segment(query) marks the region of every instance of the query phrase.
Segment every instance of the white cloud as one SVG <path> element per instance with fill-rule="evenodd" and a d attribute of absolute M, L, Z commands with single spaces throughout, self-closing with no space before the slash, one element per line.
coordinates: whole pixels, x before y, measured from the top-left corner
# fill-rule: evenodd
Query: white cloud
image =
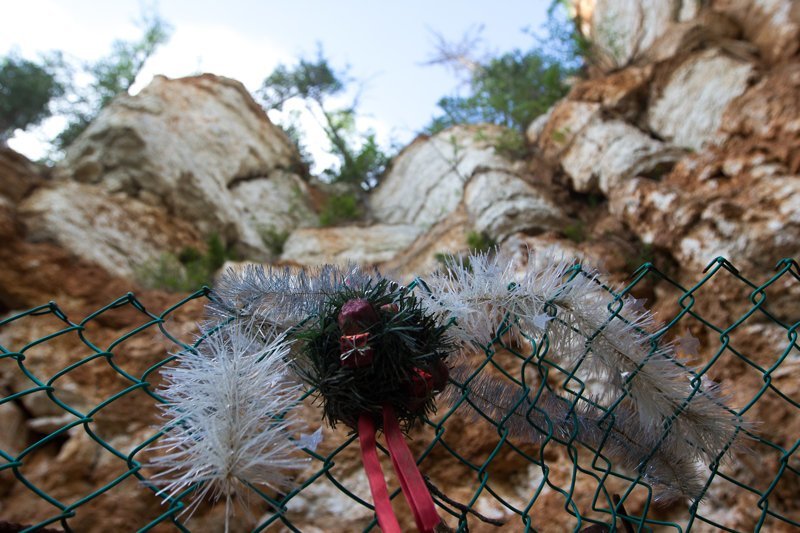
<path fill-rule="evenodd" d="M 134 23 L 134 17 L 127 17 L 112 23 L 97 25 L 83 19 L 64 2 L 57 2 L 53 0 L 25 0 L 27 1 L 8 2 L 3 4 L 3 15 L 0 19 L 0 54 L 16 47 L 25 57 L 34 58 L 38 53 L 55 50 L 62 50 L 66 55 L 88 60 L 98 58 L 109 50 L 111 42 L 116 38 L 134 38 L 141 33 Z"/>
<path fill-rule="evenodd" d="M 161 74 L 171 77 L 180 77 L 205 72 L 230 77 L 241 81 L 251 92 L 258 89 L 266 76 L 281 62 L 288 62 L 292 60 L 292 56 L 265 38 L 251 38 L 227 26 L 184 24 L 176 28 L 169 42 L 160 48 L 148 62 L 132 88 L 133 94 L 149 83 L 154 75 Z"/>
<path fill-rule="evenodd" d="M 61 132 L 66 125 L 66 120 L 62 117 L 53 117 L 43 122 L 41 126 L 25 131 L 18 130 L 17 132 L 8 142 L 9 147 L 32 160 L 43 160 L 49 156 L 49 141 Z"/>

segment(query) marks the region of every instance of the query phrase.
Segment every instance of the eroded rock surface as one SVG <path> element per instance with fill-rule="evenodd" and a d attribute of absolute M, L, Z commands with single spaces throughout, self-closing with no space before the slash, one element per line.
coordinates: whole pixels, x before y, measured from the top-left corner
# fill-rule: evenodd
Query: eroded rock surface
<path fill-rule="evenodd" d="M 443 131 L 429 138 L 420 137 L 398 155 L 389 172 L 372 195 L 369 202 L 371 213 L 378 222 L 392 224 L 412 224 L 426 228 L 444 219 L 457 208 L 463 197 L 465 185 L 478 168 L 509 169 L 512 163 L 497 154 L 492 141 L 503 131 L 497 127 L 484 125 L 478 127 L 460 126 Z"/>
<path fill-rule="evenodd" d="M 722 121 L 722 115 L 730 102 L 745 92 L 753 75 L 753 65 L 728 56 L 721 51 L 712 49 L 704 51 L 690 57 L 673 72 L 666 83 L 652 98 L 652 103 L 648 110 L 648 126 L 662 138 L 678 146 L 698 150 L 706 143 L 713 140 Z"/>
<path fill-rule="evenodd" d="M 475 231 L 486 234 L 496 241 L 501 241 L 513 233 L 525 230 L 539 232 L 558 228 L 566 224 L 567 218 L 552 198 L 541 188 L 536 188 L 514 175 L 499 171 L 486 171 L 478 174 L 469 181 L 464 191 L 464 204 L 472 226 Z"/>
<path fill-rule="evenodd" d="M 574 140 L 571 147 L 561 159 L 561 164 L 576 191 L 585 193 L 600 191 L 607 195 L 612 188 L 638 175 L 647 175 L 664 166 L 670 167 L 685 154 L 684 150 L 661 142 L 647 135 L 640 130 L 623 121 L 617 120 L 596 120 L 585 128 Z"/>
<path fill-rule="evenodd" d="M 136 96 L 118 98 L 99 115 L 68 149 L 65 159 L 58 165 L 57 174 L 61 179 L 96 185 L 112 194 L 119 193 L 192 224 L 202 235 L 219 234 L 226 242 L 235 244 L 244 255 L 268 255 L 260 233 L 265 230 L 281 232 L 316 223 L 306 183 L 299 177 L 301 167 L 298 155 L 288 139 L 267 117 L 265 113 L 239 82 L 218 76 L 203 75 L 178 79 L 159 76 Z"/>
<path fill-rule="evenodd" d="M 96 185 L 66 181 L 38 189 L 20 205 L 20 215 L 25 221 L 28 236 L 31 240 L 54 242 L 78 256 L 96 263 L 113 275 L 134 279 L 141 265 L 152 265 L 167 251 L 178 251 L 188 246 L 202 248 L 202 240 L 194 226 L 182 219 L 169 216 L 163 209 L 129 197 L 121 193 L 112 193 Z"/>
<path fill-rule="evenodd" d="M 375 264 L 389 260 L 412 244 L 421 233 L 421 229 L 414 225 L 396 225 L 385 224 L 366 227 L 352 226 L 345 226 L 329 228 L 310 228 L 298 230 L 291 234 L 285 244 L 280 260 L 293 264 L 310 266 L 328 263 L 339 264 L 353 263 L 365 265 Z"/>

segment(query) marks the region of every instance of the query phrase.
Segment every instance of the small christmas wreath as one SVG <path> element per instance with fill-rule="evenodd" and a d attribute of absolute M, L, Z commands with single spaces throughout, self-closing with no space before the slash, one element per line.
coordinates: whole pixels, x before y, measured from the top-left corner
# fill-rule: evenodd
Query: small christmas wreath
<path fill-rule="evenodd" d="M 309 384 L 317 388 L 325 418 L 332 427 L 341 422 L 355 429 L 361 416 L 368 413 L 380 428 L 384 406 L 391 406 L 406 432 L 416 422 L 435 411 L 434 396 L 446 386 L 448 377 L 447 356 L 453 349 L 445 334 L 446 326 L 440 325 L 409 290 L 384 278 L 374 283 L 370 282 L 361 288 L 344 287 L 329 296 L 317 317 L 298 334 L 303 343 L 303 355 L 300 372 Z"/>

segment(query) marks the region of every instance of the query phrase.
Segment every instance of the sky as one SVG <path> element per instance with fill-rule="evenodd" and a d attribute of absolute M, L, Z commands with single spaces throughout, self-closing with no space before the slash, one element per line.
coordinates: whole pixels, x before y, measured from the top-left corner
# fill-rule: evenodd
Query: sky
<path fill-rule="evenodd" d="M 444 67 L 423 65 L 433 54 L 436 32 L 451 41 L 458 41 L 464 33 L 482 26 L 482 52 L 501 53 L 516 48 L 528 48 L 534 41 L 524 28 L 539 29 L 545 20 L 549 0 L 471 0 L 380 2 L 361 0 L 309 0 L 259 1 L 163 0 L 157 4 L 143 4 L 141 0 L 0 0 L 0 57 L 15 49 L 24 57 L 34 59 L 41 53 L 57 49 L 77 60 L 94 60 L 108 54 L 115 39 L 136 40 L 142 35 L 136 24 L 143 7 L 154 7 L 173 28 L 170 40 L 150 58 L 130 92 L 136 93 L 157 74 L 177 77 L 207 72 L 239 79 L 253 93 L 278 63 L 292 64 L 300 57 L 313 58 L 320 45 L 333 68 L 347 68 L 359 87 L 359 127 L 374 129 L 382 145 L 408 143 L 434 116 L 438 99 L 457 90 L 462 82 L 457 75 Z M 30 133 L 17 133 L 8 145 L 35 160 L 46 154 L 46 141 L 60 131 L 64 122 L 56 117 Z M 324 134 L 314 130 L 307 116 L 303 123 L 309 126 L 306 141 L 314 158 L 324 160 Z M 271 119 L 281 120 L 280 116 L 271 112 Z"/>

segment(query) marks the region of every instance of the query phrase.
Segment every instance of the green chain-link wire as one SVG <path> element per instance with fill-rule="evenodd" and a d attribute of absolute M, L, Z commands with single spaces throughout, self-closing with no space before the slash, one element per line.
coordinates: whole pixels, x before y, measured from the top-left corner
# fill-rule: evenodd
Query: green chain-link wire
<path fill-rule="evenodd" d="M 54 513 L 25 530 L 32 531 L 56 523 L 71 532 L 70 521 L 84 505 L 131 477 L 165 502 L 163 513 L 149 523 L 133 525 L 131 530 L 148 531 L 160 524 L 171 525 L 179 531 L 190 531 L 180 517 L 197 485 L 173 497 L 160 493 L 158 487 L 142 473 L 138 456 L 164 435 L 158 431 L 125 454 L 93 432 L 92 422 L 97 414 L 121 398 L 137 390 L 147 394 L 153 401 L 143 409 L 150 409 L 163 400 L 150 388 L 150 380 L 176 357 L 165 353 L 164 359 L 146 369 L 139 377 L 129 374 L 119 364 L 114 349 L 131 337 L 155 331 L 182 350 L 193 350 L 202 339 L 191 347 L 172 335 L 164 323 L 178 309 L 192 301 L 214 298 L 207 286 L 159 314 L 152 314 L 131 292 L 75 323 L 53 302 L 0 320 L 0 332 L 18 322 L 50 317 L 63 324 L 59 330 L 17 348 L 0 345 L 0 364 L 11 360 L 30 385 L 0 398 L 0 404 L 20 401 L 24 396 L 42 393 L 74 419 L 16 454 L 0 448 L 0 473 L 10 471 L 17 482 L 54 507 Z M 593 524 L 606 524 L 609 531 L 616 531 L 623 519 L 637 531 L 667 530 L 688 531 L 699 521 L 726 531 L 736 531 L 702 514 L 700 504 L 687 505 L 684 519 L 680 524 L 651 517 L 653 492 L 639 473 L 622 473 L 600 451 L 577 443 L 575 434 L 565 438 L 557 436 L 548 418 L 548 426 L 535 428 L 544 435 L 534 455 L 523 444 L 510 438 L 506 419 L 496 420 L 479 412 L 486 424 L 494 426 L 499 440 L 483 462 L 473 462 L 459 453 L 458 435 L 448 433 L 448 423 L 460 405 L 467 401 L 471 379 L 490 367 L 521 389 L 515 412 L 526 411 L 532 424 L 538 419 L 529 415 L 542 414 L 535 402 L 555 381 L 561 385 L 560 396 L 571 399 L 573 410 L 579 400 L 597 406 L 586 393 L 587 385 L 575 375 L 579 368 L 563 369 L 549 355 L 550 346 L 547 337 L 530 340 L 530 353 L 522 353 L 502 340 L 515 317 L 508 317 L 492 343 L 485 347 L 486 359 L 463 383 L 451 382 L 464 393 L 455 405 L 426 422 L 425 438 L 429 440 L 417 459 L 424 472 L 426 458 L 439 447 L 475 476 L 463 482 L 473 493 L 465 505 L 472 508 L 483 495 L 493 499 L 518 518 L 506 524 L 515 530 L 534 531 L 535 505 L 545 488 L 564 497 L 563 529 L 581 530 Z M 663 283 L 679 294 L 675 302 L 680 310 L 661 328 L 651 335 L 651 355 L 656 353 L 660 339 L 688 321 L 708 329 L 720 340 L 715 354 L 700 369 L 688 370 L 695 395 L 703 378 L 724 354 L 735 356 L 763 376 L 763 387 L 736 413 L 745 415 L 768 391 L 778 396 L 800 415 L 800 403 L 773 385 L 773 375 L 789 358 L 800 358 L 800 347 L 797 343 L 799 322 L 785 323 L 767 308 L 767 290 L 780 282 L 800 283 L 800 270 L 794 260 L 786 259 L 778 263 L 775 274 L 760 286 L 744 278 L 726 259 L 718 258 L 707 266 L 701 281 L 686 289 L 648 262 L 634 272 L 631 283 L 619 291 L 604 287 L 612 296 L 607 323 L 622 319 L 623 298 L 646 280 Z M 127 470 L 113 480 L 67 505 L 30 481 L 23 473 L 27 458 L 35 452 L 79 425 L 97 445 L 117 458 Z M 768 486 L 760 490 L 719 469 L 720 456 L 710 466 L 704 494 L 718 477 L 757 497 L 758 531 L 771 519 L 800 529 L 799 515 L 787 516 L 777 510 L 771 497 L 780 480 L 795 475 L 800 483 L 800 471 L 789 462 L 800 446 L 800 435 L 793 435 L 794 443 L 787 449 L 765 438 L 756 430 L 744 430 L 761 455 L 777 459 L 777 467 Z M 306 450 L 316 470 L 292 491 L 275 497 L 251 485 L 252 495 L 265 501 L 272 510 L 253 531 L 263 531 L 278 523 L 292 531 L 300 531 L 288 516 L 288 503 L 314 483 L 328 481 L 357 505 L 373 511 L 372 504 L 356 495 L 332 474 L 338 455 L 356 440 L 355 435 L 347 437 L 326 455 Z M 129 385 L 85 412 L 57 397 L 58 380 L 81 366 L 101 358 Z M 714 324 L 695 309 L 703 287 L 716 276 L 730 275 L 749 292 L 748 309 L 730 325 Z M 510 451 L 542 470 L 542 478 L 524 507 L 518 507 L 493 488 L 490 466 L 500 453 Z M 786 331 L 786 347 L 766 369 L 732 346 L 731 334 L 754 314 Z M 92 353 L 47 378 L 40 377 L 26 365 L 26 351 L 66 335 L 75 335 Z M 123 307 L 135 309 L 146 321 L 102 349 L 86 337 L 87 325 L 105 313 Z M 550 446 L 563 449 L 572 462 L 572 477 L 565 488 L 549 477 L 552 465 L 544 456 Z M 578 475 L 591 477 L 597 485 L 589 509 L 582 509 L 574 496 Z M 467 513 L 433 496 L 449 524 L 457 522 L 459 532 L 467 529 Z M 636 489 L 648 494 L 640 514 L 622 513 L 624 503 Z M 614 410 L 623 397 L 610 406 L 600 407 L 607 413 L 601 421 L 607 437 L 613 425 Z M 495 355 L 502 349 L 502 357 L 516 359 L 519 364 L 519 375 L 512 375 Z M 615 500 L 608 483 L 611 478 L 626 483 L 628 489 Z M 572 277 L 588 274 L 577 265 L 567 274 Z M 363 530 L 378 530 L 375 518 Z M 674 415 L 673 420 L 691 400 L 691 395 Z M 588 336 L 587 341 L 600 333 L 605 325 Z M 669 432 L 669 420 L 659 443 Z M 390 497 L 396 498 L 401 491 L 396 488 Z M 626 378 L 633 380 L 638 370 Z M 528 383 L 539 383 L 533 390 Z M 587 451 L 592 461 L 586 464 Z M 424 281 L 416 280 L 424 290 Z"/>

